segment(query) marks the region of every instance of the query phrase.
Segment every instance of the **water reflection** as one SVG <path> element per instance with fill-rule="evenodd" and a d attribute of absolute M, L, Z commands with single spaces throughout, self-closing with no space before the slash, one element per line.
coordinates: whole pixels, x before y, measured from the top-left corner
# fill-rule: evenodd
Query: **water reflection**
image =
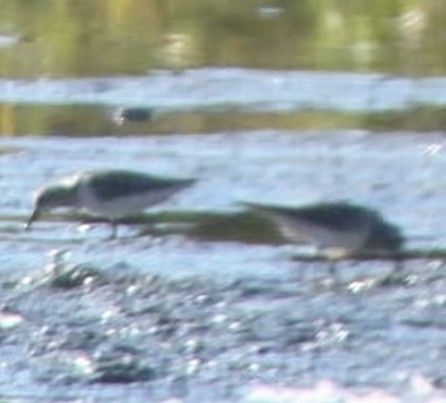
<path fill-rule="evenodd" d="M 153 68 L 169 68 L 176 70 L 188 67 L 213 66 L 234 66 L 288 69 L 331 69 L 392 72 L 416 75 L 445 73 L 446 53 L 444 26 L 446 15 L 446 3 L 436 1 L 421 1 L 379 2 L 368 0 L 356 5 L 341 2 L 302 0 L 297 2 L 284 0 L 262 2 L 247 0 L 242 3 L 230 1 L 127 0 L 86 2 L 70 0 L 55 3 L 42 0 L 31 2 L 11 2 L 4 5 L 0 17 L 0 29 L 8 45 L 0 48 L 0 75 L 13 77 L 111 75 L 116 74 L 142 74 Z"/>
<path fill-rule="evenodd" d="M 304 129 L 308 128 L 361 127 L 376 129 L 443 130 L 443 118 L 431 118 L 444 112 L 428 108 L 424 116 L 416 108 L 446 103 L 443 84 L 421 78 L 441 76 L 446 70 L 446 53 L 444 23 L 446 16 L 446 3 L 437 1 L 378 2 L 369 0 L 356 4 L 329 1 L 247 0 L 242 3 L 228 0 L 119 0 L 88 3 L 69 0 L 58 2 L 38 0 L 32 2 L 6 3 L 0 14 L 0 76 L 5 79 L 0 85 L 1 131 L 3 135 L 32 134 L 100 135 L 190 132 L 208 132 L 254 128 Z M 146 122 L 134 121 L 127 127 L 116 129 L 108 118 L 114 114 L 107 109 L 119 107 L 155 108 L 157 117 Z M 313 76 L 315 70 L 361 72 L 357 75 Z M 405 116 L 380 114 L 382 110 L 407 108 Z M 71 78 L 98 77 L 77 83 Z M 290 80 L 288 72 L 302 75 Z M 36 106 L 63 104 L 62 108 Z M 332 116 L 332 110 L 343 112 Z"/>

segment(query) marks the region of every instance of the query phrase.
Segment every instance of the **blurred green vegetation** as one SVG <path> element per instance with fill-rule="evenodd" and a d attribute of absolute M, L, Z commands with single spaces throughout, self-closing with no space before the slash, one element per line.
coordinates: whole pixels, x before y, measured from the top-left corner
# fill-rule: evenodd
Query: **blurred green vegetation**
<path fill-rule="evenodd" d="M 3 126 L 0 128 L 4 136 L 13 135 L 57 135 L 78 137 L 101 136 L 122 136 L 143 133 L 144 135 L 159 134 L 237 132 L 243 131 L 269 129 L 284 130 L 307 130 L 362 129 L 377 132 L 386 132 L 394 130 L 404 130 L 416 132 L 446 131 L 446 105 L 411 105 L 407 109 L 397 110 L 358 112 L 345 112 L 333 110 L 320 110 L 312 109 L 295 112 L 244 113 L 240 112 L 208 113 L 181 113 L 165 114 L 155 119 L 144 122 L 129 122 L 121 126 L 115 124 L 110 118 L 112 112 L 101 107 L 77 105 L 73 106 L 23 105 L 0 105 L 0 120 Z"/>
<path fill-rule="evenodd" d="M 18 37 L 15 46 L 0 46 L 0 74 L 5 77 L 49 77 L 133 74 L 141 74 L 152 68 L 174 68 L 208 66 L 240 66 L 258 68 L 375 71 L 409 75 L 423 75 L 444 74 L 446 70 L 446 2 L 442 0 L 364 0 L 360 1 L 308 0 L 88 0 L 0 0 L 0 34 Z"/>

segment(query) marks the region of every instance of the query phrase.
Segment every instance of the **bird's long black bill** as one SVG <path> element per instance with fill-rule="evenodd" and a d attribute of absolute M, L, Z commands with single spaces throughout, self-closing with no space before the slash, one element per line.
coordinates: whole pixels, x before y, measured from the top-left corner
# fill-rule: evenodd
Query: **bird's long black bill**
<path fill-rule="evenodd" d="M 31 229 L 32 223 L 38 218 L 39 214 L 40 213 L 36 210 L 35 210 L 30 217 L 27 222 L 26 222 L 24 227 L 26 231 Z"/>

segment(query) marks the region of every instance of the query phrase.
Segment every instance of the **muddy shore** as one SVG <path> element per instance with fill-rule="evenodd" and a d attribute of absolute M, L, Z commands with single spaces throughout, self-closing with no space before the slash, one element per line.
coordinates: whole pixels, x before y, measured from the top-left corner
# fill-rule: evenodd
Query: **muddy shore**
<path fill-rule="evenodd" d="M 84 263 L 74 263 L 56 259 L 26 277 L 2 279 L 1 354 L 3 369 L 0 383 L 19 394 L 23 385 L 58 401 L 84 397 L 97 398 L 126 396 L 133 401 L 159 401 L 175 397 L 183 401 L 234 401 L 241 400 L 248 386 L 265 385 L 299 388 L 315 387 L 321 379 L 328 379 L 344 388 L 363 392 L 375 387 L 404 397 L 414 376 L 423 376 L 439 387 L 444 385 L 445 307 L 444 290 L 446 279 L 440 266 L 424 260 L 409 264 L 402 276 L 365 276 L 360 267 L 354 267 L 356 280 L 336 285 L 332 284 L 321 264 L 312 266 L 319 276 L 297 276 L 294 282 L 260 280 L 214 281 L 197 277 L 175 280 L 152 274 L 142 274 L 129 267 L 111 267 L 106 270 Z M 416 333 L 418 337 L 400 338 L 404 333 Z"/>

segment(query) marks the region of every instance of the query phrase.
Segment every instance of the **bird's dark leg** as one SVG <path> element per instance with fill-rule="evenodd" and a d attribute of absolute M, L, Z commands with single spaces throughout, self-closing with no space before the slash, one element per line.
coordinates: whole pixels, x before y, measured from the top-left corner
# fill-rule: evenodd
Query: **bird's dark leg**
<path fill-rule="evenodd" d="M 330 259 L 330 258 L 327 260 L 328 264 L 328 271 L 331 278 L 335 280 L 337 279 L 336 261 L 335 259 Z"/>
<path fill-rule="evenodd" d="M 404 261 L 403 257 L 399 254 L 395 254 L 394 259 L 393 259 L 395 264 L 394 265 L 394 273 L 401 273 L 404 269 Z"/>
<path fill-rule="evenodd" d="M 109 220 L 110 226 L 111 224 L 111 229 L 112 231 L 110 236 L 109 239 L 112 240 L 117 238 L 118 230 L 118 222 L 114 220 Z"/>
<path fill-rule="evenodd" d="M 331 286 L 337 287 L 335 286 L 340 286 L 341 284 L 336 267 L 336 265 L 338 261 L 337 259 L 330 258 L 329 257 L 327 261 L 328 263 L 329 280 L 331 284 Z"/>

